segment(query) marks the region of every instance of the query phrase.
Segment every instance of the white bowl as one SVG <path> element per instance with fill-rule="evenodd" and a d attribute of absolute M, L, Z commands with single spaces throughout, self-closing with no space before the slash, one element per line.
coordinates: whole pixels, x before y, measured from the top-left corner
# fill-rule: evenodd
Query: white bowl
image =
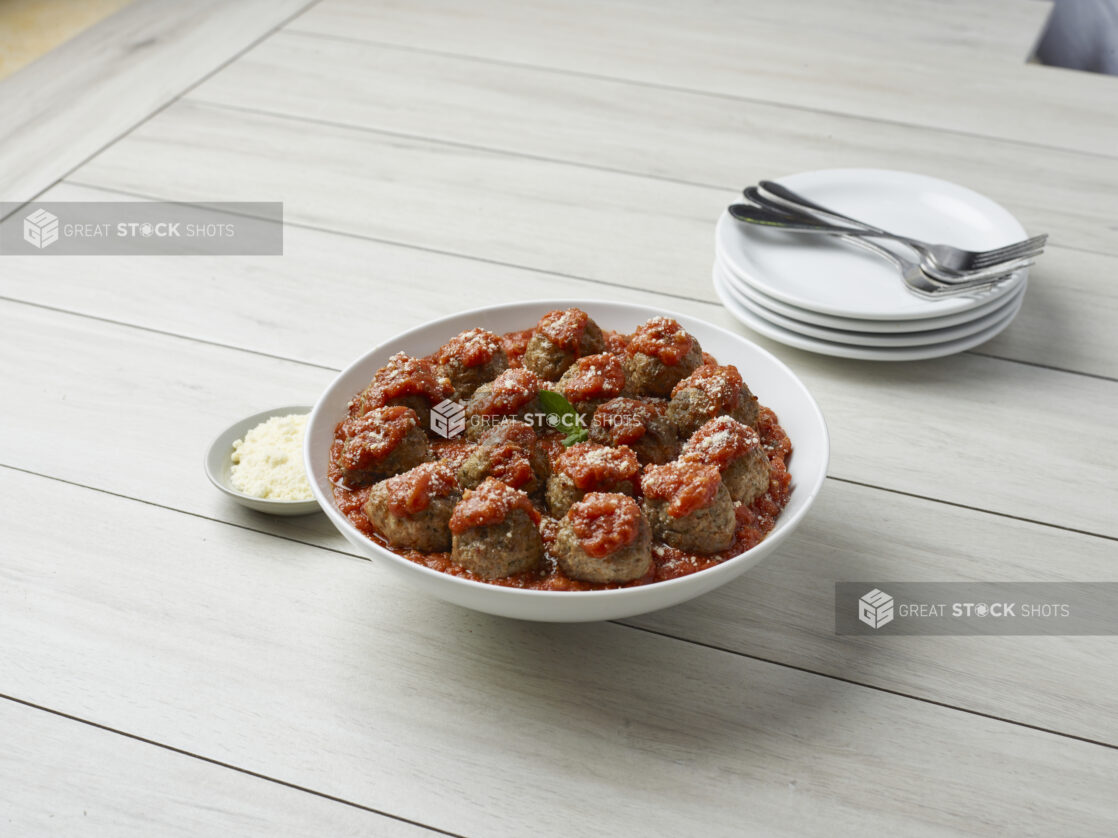
<path fill-rule="evenodd" d="M 257 497 L 243 493 L 233 487 L 230 478 L 232 465 L 233 441 L 244 438 L 247 432 L 261 423 L 273 417 L 307 413 L 312 409 L 307 406 L 289 406 L 277 408 L 252 415 L 236 422 L 216 437 L 207 452 L 204 462 L 205 471 L 213 485 L 237 503 L 254 510 L 269 514 L 283 516 L 299 516 L 318 512 L 320 508 L 317 497 L 305 500 L 282 500 Z"/>
<path fill-rule="evenodd" d="M 820 409 L 801 381 L 773 355 L 742 337 L 698 319 L 644 306 L 595 300 L 542 300 L 487 307 L 436 320 L 408 331 L 378 346 L 348 366 L 328 387 L 311 412 L 305 439 L 306 466 L 316 498 L 334 525 L 363 555 L 382 561 L 383 565 L 433 596 L 475 610 L 518 619 L 558 622 L 578 622 L 621 618 L 676 605 L 725 584 L 772 553 L 802 521 L 824 482 L 829 455 L 828 432 Z M 774 528 L 759 545 L 710 569 L 676 579 L 636 587 L 582 592 L 525 590 L 482 583 L 442 573 L 416 564 L 378 545 L 356 529 L 336 507 L 326 474 L 329 452 L 336 425 L 345 417 L 348 402 L 397 351 L 416 356 L 427 356 L 453 336 L 469 328 L 482 327 L 499 334 L 532 327 L 546 311 L 574 306 L 584 309 L 603 329 L 630 331 L 651 317 L 665 315 L 675 318 L 700 341 L 703 348 L 724 363 L 736 365 L 761 403 L 775 410 L 791 441 L 794 451 L 787 464 L 794 490 Z"/>

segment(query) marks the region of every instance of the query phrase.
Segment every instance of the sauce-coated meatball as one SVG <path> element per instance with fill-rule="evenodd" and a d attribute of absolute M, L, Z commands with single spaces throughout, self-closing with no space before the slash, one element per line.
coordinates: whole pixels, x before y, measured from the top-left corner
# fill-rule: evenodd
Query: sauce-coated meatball
<path fill-rule="evenodd" d="M 501 338 L 495 334 L 482 328 L 476 328 L 461 333 L 446 343 L 432 356 L 438 370 L 451 384 L 454 390 L 453 398 L 460 401 L 470 398 L 479 386 L 494 379 L 509 366 L 508 358 Z"/>
<path fill-rule="evenodd" d="M 651 529 L 638 504 L 631 498 L 623 494 L 591 493 L 572 505 L 559 525 L 552 548 L 560 569 L 571 578 L 594 583 L 625 583 L 648 575 L 652 567 Z"/>
<path fill-rule="evenodd" d="M 742 424 L 752 426 L 756 423 L 759 409 L 757 400 L 745 384 L 737 368 L 731 365 L 704 364 L 674 386 L 667 410 L 667 415 L 681 439 L 686 439 L 709 420 L 722 415 L 730 416 Z"/>
<path fill-rule="evenodd" d="M 552 472 L 547 485 L 546 497 L 549 509 L 554 517 L 561 518 L 566 514 L 571 505 L 590 492 L 604 492 L 634 495 L 640 472 L 640 464 L 634 452 L 626 446 L 611 447 L 590 443 L 580 443 L 564 450 L 553 459 Z"/>
<path fill-rule="evenodd" d="M 611 446 L 626 445 L 635 452 L 641 464 L 663 464 L 675 458 L 679 447 L 675 430 L 666 417 L 663 403 L 619 397 L 602 404 L 595 412 L 589 430 L 590 441 Z"/>
<path fill-rule="evenodd" d="M 557 380 L 578 357 L 605 352 L 606 342 L 602 331 L 586 312 L 576 308 L 548 312 L 541 318 L 523 356 L 523 365 L 548 382 Z"/>
<path fill-rule="evenodd" d="M 664 317 L 655 317 L 638 327 L 627 343 L 625 363 L 628 395 L 667 397 L 678 382 L 693 372 L 702 363 L 703 355 L 700 343 L 674 320 Z"/>
<path fill-rule="evenodd" d="M 702 554 L 712 554 L 727 550 L 733 542 L 736 526 L 736 516 L 732 500 L 715 466 L 675 461 L 661 466 L 648 466 L 642 479 L 644 498 L 643 509 L 650 523 L 654 537 L 677 549 Z"/>
<path fill-rule="evenodd" d="M 373 409 L 344 421 L 340 429 L 341 442 L 337 463 L 347 484 L 351 486 L 365 485 L 405 471 L 429 459 L 430 452 L 426 434 L 420 427 L 418 417 L 409 407 L 393 406 Z"/>
<path fill-rule="evenodd" d="M 539 515 L 524 492 L 513 489 L 493 478 L 488 478 L 475 489 L 466 491 L 450 519 L 449 526 L 452 536 L 452 559 L 482 578 L 491 579 L 509 576 L 531 570 L 539 566 L 543 555 L 543 543 L 538 529 Z"/>
<path fill-rule="evenodd" d="M 378 483 L 371 488 L 364 509 L 366 516 L 384 538 L 395 547 L 432 552 L 451 550 L 450 518 L 461 494 L 453 469 L 445 463 L 431 462 L 419 465 L 403 473 Z"/>
<path fill-rule="evenodd" d="M 479 444 L 466 458 L 458 470 L 458 481 L 463 488 L 474 488 L 488 477 L 494 477 L 512 488 L 519 489 L 532 496 L 540 493 L 546 485 L 550 470 L 548 455 L 539 444 L 535 431 L 523 422 L 510 420 L 488 430 L 482 437 Z"/>
<path fill-rule="evenodd" d="M 465 409 L 467 438 L 476 442 L 490 429 L 509 419 L 523 419 L 529 414 L 543 414 L 538 395 L 542 384 L 537 376 L 527 369 L 515 368 L 503 371 L 495 380 L 479 386 Z"/>
<path fill-rule="evenodd" d="M 625 376 L 623 366 L 619 358 L 611 354 L 604 353 L 579 358 L 563 374 L 555 387 L 571 404 L 578 412 L 588 418 L 592 417 L 596 409 L 605 402 L 621 395 L 625 387 Z"/>
<path fill-rule="evenodd" d="M 411 357 L 401 351 L 390 358 L 387 364 L 376 372 L 373 381 L 349 405 L 350 416 L 358 416 L 372 409 L 391 406 L 403 406 L 412 409 L 418 418 L 420 427 L 425 431 L 430 427 L 430 408 L 453 396 L 453 388 L 449 380 L 442 376 L 430 361 Z"/>
<path fill-rule="evenodd" d="M 742 424 L 729 416 L 721 416 L 709 421 L 696 431 L 683 447 L 679 458 L 681 462 L 689 462 L 715 466 L 720 472 L 723 481 L 733 500 L 745 504 L 750 504 L 768 489 L 770 480 L 770 464 L 758 434 L 753 428 Z"/>

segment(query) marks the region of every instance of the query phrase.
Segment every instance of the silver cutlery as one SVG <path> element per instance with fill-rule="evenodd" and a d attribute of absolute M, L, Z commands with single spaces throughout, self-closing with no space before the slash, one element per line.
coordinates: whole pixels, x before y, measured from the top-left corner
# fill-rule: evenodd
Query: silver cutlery
<path fill-rule="evenodd" d="M 744 222 L 792 232 L 806 232 L 830 235 L 879 255 L 897 267 L 908 290 L 917 295 L 929 299 L 972 293 L 990 288 L 1008 279 L 1019 270 L 1035 263 L 1028 256 L 958 275 L 947 281 L 927 274 L 920 262 L 902 256 L 865 237 L 865 231 L 858 228 L 832 226 L 761 207 L 745 204 L 736 204 L 729 207 L 730 214 Z"/>
<path fill-rule="evenodd" d="M 1048 235 L 1037 236 L 1008 245 L 983 251 L 973 251 L 944 244 L 929 243 L 918 239 L 889 232 L 816 203 L 775 181 L 761 180 L 757 187 L 750 187 L 743 191 L 747 198 L 757 203 L 786 211 L 800 212 L 825 223 L 851 225 L 864 231 L 861 236 L 892 239 L 908 246 L 921 255 L 925 271 L 948 280 L 952 275 L 991 267 L 999 263 L 1040 255 Z"/>

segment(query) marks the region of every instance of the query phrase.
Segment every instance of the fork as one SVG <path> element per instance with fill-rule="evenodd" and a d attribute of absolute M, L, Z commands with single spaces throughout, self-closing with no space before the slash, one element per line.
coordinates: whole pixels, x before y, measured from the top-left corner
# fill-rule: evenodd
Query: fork
<path fill-rule="evenodd" d="M 741 221 L 764 226 L 776 227 L 797 232 L 813 233 L 857 239 L 881 238 L 876 232 L 857 227 L 839 226 L 817 220 L 814 216 L 797 213 L 784 208 L 783 204 L 768 199 L 761 195 L 756 195 L 761 207 L 750 204 L 732 204 L 728 209 L 732 216 Z M 1041 251 L 1032 251 L 1004 262 L 997 262 L 981 268 L 947 273 L 930 269 L 926 260 L 917 264 L 930 279 L 942 285 L 966 284 L 975 279 L 980 280 L 992 275 L 1000 275 L 1010 272 L 1006 266 L 1032 259 Z M 752 187 L 744 191 L 753 199 L 755 195 Z"/>
<path fill-rule="evenodd" d="M 1010 278 L 1019 270 L 1034 264 L 1028 256 L 960 276 L 948 281 L 929 276 L 917 261 L 902 256 L 865 237 L 865 230 L 827 226 L 771 210 L 736 204 L 729 208 L 734 218 L 754 224 L 792 231 L 823 233 L 838 237 L 843 241 L 866 249 L 888 260 L 897 267 L 908 290 L 926 300 L 972 293 L 990 288 Z"/>
<path fill-rule="evenodd" d="M 750 187 L 743 191 L 747 198 L 756 202 L 759 197 L 763 203 L 768 193 L 780 209 L 800 210 L 816 217 L 821 214 L 848 224 L 852 224 L 878 237 L 890 238 L 911 247 L 921 255 L 930 273 L 944 275 L 945 279 L 954 274 L 991 267 L 999 263 L 1040 254 L 1047 239 L 1047 234 L 1037 236 L 1008 245 L 983 251 L 972 251 L 948 245 L 931 243 L 890 232 L 842 214 L 816 203 L 774 181 L 761 180 L 758 187 Z"/>
<path fill-rule="evenodd" d="M 974 293 L 987 290 L 1013 277 L 1016 272 L 1035 263 L 1027 258 L 1019 259 L 1013 262 L 1003 264 L 999 271 L 1006 271 L 997 275 L 984 277 L 980 275 L 965 282 L 943 283 L 928 275 L 922 268 L 921 263 L 904 257 L 868 239 L 842 236 L 841 240 L 874 252 L 892 262 L 896 265 L 909 292 L 926 299 L 936 299 Z"/>

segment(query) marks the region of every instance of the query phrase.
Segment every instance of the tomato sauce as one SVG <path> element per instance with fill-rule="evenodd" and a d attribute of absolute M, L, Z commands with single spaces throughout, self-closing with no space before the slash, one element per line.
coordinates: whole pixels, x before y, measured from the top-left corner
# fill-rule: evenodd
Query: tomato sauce
<path fill-rule="evenodd" d="M 445 497 L 457 490 L 458 486 L 455 471 L 445 462 L 429 462 L 420 465 L 402 474 L 391 477 L 385 481 L 389 512 L 399 517 L 414 515 L 428 507 L 432 497 Z"/>
<path fill-rule="evenodd" d="M 582 339 L 590 319 L 587 313 L 577 308 L 551 311 L 544 315 L 538 323 L 536 331 L 544 336 L 555 346 L 564 351 L 579 355 Z"/>
<path fill-rule="evenodd" d="M 452 561 L 450 553 L 426 553 L 391 547 L 369 522 L 363 511 L 370 487 L 350 488 L 344 484 L 339 464 L 343 440 L 340 424 L 333 444 L 327 473 L 337 507 L 358 530 L 375 542 L 409 560 L 437 571 L 489 584 L 526 589 L 560 591 L 583 591 L 639 586 L 681 577 L 710 568 L 759 544 L 772 529 L 794 490 L 785 464 L 793 448 L 773 411 L 761 405 L 755 429 L 770 464 L 770 483 L 766 492 L 747 506 L 739 505 L 736 509 L 737 526 L 733 543 L 725 552 L 708 556 L 687 553 L 658 542 L 653 543 L 653 567 L 647 575 L 631 582 L 616 584 L 589 583 L 567 577 L 558 567 L 551 549 L 559 523 L 540 502 L 533 502 L 545 548 L 544 560 L 539 568 L 529 572 L 491 580 L 479 577 Z M 433 454 L 456 470 L 477 445 L 463 440 L 431 440 Z M 506 333 L 500 338 L 512 368 L 519 367 L 534 329 Z M 553 433 L 540 436 L 539 443 L 554 462 L 566 449 L 562 444 L 562 435 Z M 608 352 L 621 356 L 633 342 L 627 335 L 605 332 Z M 704 353 L 704 364 L 717 365 L 717 359 Z M 678 360 L 690 349 L 690 335 Z M 659 405 L 648 404 L 651 410 Z"/>
<path fill-rule="evenodd" d="M 686 378 L 677 383 L 671 392 L 673 397 L 685 389 L 696 389 L 704 392 L 713 405 L 722 410 L 731 411 L 739 406 L 742 396 L 743 379 L 737 369 L 733 365 L 723 366 L 715 364 L 706 364 L 699 367 Z"/>
<path fill-rule="evenodd" d="M 503 523 L 511 512 L 518 509 L 525 511 L 534 522 L 538 523 L 541 517 L 525 493 L 512 488 L 492 477 L 488 477 L 475 489 L 466 491 L 462 499 L 455 508 L 449 523 L 450 530 L 455 536 L 474 528 Z"/>
<path fill-rule="evenodd" d="M 668 515 L 678 519 L 710 505 L 714 500 L 721 485 L 721 475 L 716 467 L 699 463 L 675 461 L 662 465 L 649 465 L 643 473 L 641 483 L 644 496 L 651 499 L 666 502 Z"/>
<path fill-rule="evenodd" d="M 581 500 L 574 503 L 567 514 L 567 519 L 583 550 L 592 557 L 601 558 L 633 543 L 639 534 L 642 511 L 633 499 L 623 495 L 604 493 L 589 493 Z"/>
<path fill-rule="evenodd" d="M 476 446 L 463 438 L 449 440 L 443 439 L 430 441 L 430 446 L 435 458 L 444 461 L 454 469 L 457 470 L 467 458 Z"/>
<path fill-rule="evenodd" d="M 519 330 L 504 334 L 501 339 L 507 356 L 510 368 L 518 368 L 523 366 L 523 357 L 527 350 L 528 345 L 534 333 L 534 329 Z"/>
<path fill-rule="evenodd" d="M 625 446 L 612 447 L 591 443 L 579 443 L 564 450 L 553 459 L 553 469 L 569 476 L 577 489 L 585 491 L 602 491 L 627 481 L 635 483 L 640 472 L 640 465 L 635 452 Z"/>
<path fill-rule="evenodd" d="M 639 326 L 628 342 L 626 350 L 630 355 L 640 353 L 658 359 L 667 366 L 676 366 L 688 355 L 695 340 L 676 321 L 665 317 L 656 317 Z"/>
<path fill-rule="evenodd" d="M 488 447 L 489 467 L 489 475 L 511 487 L 519 489 L 530 482 L 534 476 L 528 451 L 522 446 L 515 443 L 505 442 Z"/>
<path fill-rule="evenodd" d="M 422 397 L 432 405 L 452 396 L 453 389 L 448 379 L 437 374 L 432 363 L 426 359 L 413 358 L 401 352 L 390 358 L 388 363 L 376 373 L 370 385 L 350 403 L 350 414 L 357 415 L 386 405 L 392 400 L 414 395 Z"/>
<path fill-rule="evenodd" d="M 450 340 L 434 354 L 433 359 L 436 363 L 444 365 L 457 358 L 465 368 L 488 364 L 503 347 L 502 338 L 482 328 L 475 328 L 461 333 Z"/>
<path fill-rule="evenodd" d="M 537 376 L 529 370 L 521 368 L 507 369 L 496 377 L 487 390 L 476 392 L 467 409 L 469 416 L 498 416 L 513 415 L 538 395 L 541 383 Z"/>
<path fill-rule="evenodd" d="M 712 465 L 722 471 L 734 460 L 761 446 L 760 436 L 756 430 L 725 415 L 709 421 L 693 434 L 681 451 L 679 459 Z"/>
<path fill-rule="evenodd" d="M 342 443 L 338 458 L 341 468 L 346 471 L 358 471 L 367 469 L 390 454 L 403 440 L 409 431 L 418 426 L 417 417 L 409 407 L 393 406 L 373 409 L 359 416 L 348 418 L 338 427 L 337 434 Z"/>
<path fill-rule="evenodd" d="M 593 433 L 592 438 L 597 438 L 598 429 L 604 429 L 613 445 L 630 445 L 640 440 L 647 432 L 647 426 L 659 415 L 663 415 L 663 409 L 635 399 L 620 397 L 601 405 L 595 412 L 591 424 Z"/>
<path fill-rule="evenodd" d="M 562 381 L 563 394 L 572 404 L 601 399 L 611 399 L 620 395 L 625 385 L 625 373 L 620 359 L 609 353 L 581 357 L 564 373 Z"/>

